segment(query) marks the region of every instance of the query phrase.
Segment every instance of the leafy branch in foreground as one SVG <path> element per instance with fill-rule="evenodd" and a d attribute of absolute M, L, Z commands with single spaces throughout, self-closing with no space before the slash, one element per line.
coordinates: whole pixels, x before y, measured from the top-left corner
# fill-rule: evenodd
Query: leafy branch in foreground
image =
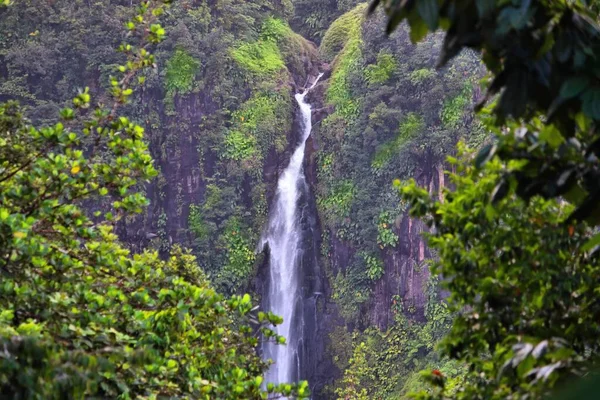
<path fill-rule="evenodd" d="M 431 371 L 423 373 L 435 390 L 415 396 L 420 399 L 519 399 L 544 397 L 565 380 L 590 373 L 600 354 L 600 348 L 597 338 L 600 327 L 600 305 L 597 301 L 597 279 L 600 269 L 597 259 L 577 250 L 588 240 L 591 231 L 582 223 L 565 226 L 562 222 L 574 207 L 558 200 L 546 200 L 538 196 L 531 198 L 528 204 L 514 194 L 509 194 L 492 206 L 487 199 L 506 167 L 496 158 L 480 169 L 473 167 L 471 153 L 462 153 L 459 160 L 451 159 L 458 171 L 450 176 L 454 189 L 444 189 L 443 200 L 432 199 L 426 189 L 420 188 L 413 182 L 400 187 L 403 198 L 409 202 L 411 216 L 425 218 L 432 230 L 427 236 L 428 244 L 440 255 L 431 272 L 443 276 L 442 285 L 450 294 L 448 301 L 452 311 L 457 313 L 450 332 L 443 340 L 440 349 L 443 354 L 465 363 L 469 369 L 465 384 L 454 394 L 446 393 L 444 377 Z"/>
<path fill-rule="evenodd" d="M 256 355 L 257 331 L 280 343 L 285 341 L 269 328 L 282 320 L 270 313 L 255 313 L 249 295 L 225 298 L 214 290 L 191 255 L 176 247 L 168 260 L 160 260 L 155 252 L 132 255 L 119 244 L 112 226 L 127 213 L 141 212 L 148 200 L 135 187 L 157 175 L 143 137 L 144 129 L 116 112 L 130 98 L 136 73 L 155 64 L 148 47 L 163 40 L 165 31 L 156 21 L 167 2 L 144 1 L 127 25 L 130 41 L 118 49 L 126 55 L 126 62 L 117 68 L 121 76 L 111 78 L 111 99 L 108 108 L 98 104 L 92 112 L 91 96 L 86 88 L 73 99 L 73 107 L 61 110 L 62 121 L 52 126 L 37 128 L 26 119 L 16 102 L 0 103 L 0 347 L 4 350 L 0 359 L 0 398 L 60 399 L 107 398 L 187 398 L 262 399 L 270 392 L 289 396 L 308 397 L 307 383 L 270 385 L 263 391 L 262 376 L 268 365 Z"/>

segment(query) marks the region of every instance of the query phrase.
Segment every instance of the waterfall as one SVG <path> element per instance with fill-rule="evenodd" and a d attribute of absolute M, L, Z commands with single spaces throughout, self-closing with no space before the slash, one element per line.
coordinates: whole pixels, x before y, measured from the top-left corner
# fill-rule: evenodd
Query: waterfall
<path fill-rule="evenodd" d="M 301 254 L 302 233 L 299 224 L 298 202 L 301 188 L 306 185 L 303 169 L 305 143 L 311 132 L 312 127 L 311 114 L 311 106 L 304 101 L 306 95 L 316 84 L 322 75 L 321 73 L 309 88 L 295 95 L 302 117 L 302 135 L 287 167 L 279 179 L 274 203 L 270 213 L 269 225 L 261 241 L 261 248 L 268 243 L 270 252 L 269 267 L 269 290 L 266 303 L 267 310 L 283 317 L 283 323 L 276 328 L 277 333 L 287 339 L 287 345 L 277 345 L 273 343 L 265 343 L 264 350 L 265 356 L 272 359 L 274 363 L 267 373 L 265 381 L 275 383 L 295 382 L 299 380 L 299 367 L 300 362 L 298 348 L 302 341 L 302 297 L 300 291 L 299 259 Z"/>

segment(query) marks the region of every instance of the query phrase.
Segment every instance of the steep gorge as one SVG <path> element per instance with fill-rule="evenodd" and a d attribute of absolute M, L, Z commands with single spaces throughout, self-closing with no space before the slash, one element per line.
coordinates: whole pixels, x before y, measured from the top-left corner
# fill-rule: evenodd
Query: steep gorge
<path fill-rule="evenodd" d="M 439 300 L 435 277 L 430 277 L 426 263 L 431 256 L 420 235 L 425 225 L 408 217 L 391 181 L 413 177 L 434 194 L 444 185 L 444 159 L 459 138 L 477 143 L 485 133 L 473 122 L 469 107 L 477 90 L 474 80 L 480 65 L 465 54 L 443 71 L 434 68 L 441 41 L 436 36 L 415 47 L 403 28 L 390 37 L 385 36 L 381 14 L 365 20 L 365 5 L 344 4 L 328 14 L 320 31 L 309 30 L 298 10 L 308 7 L 317 15 L 309 2 L 298 2 L 296 11 L 290 2 L 198 1 L 186 0 L 176 3 L 165 21 L 170 37 L 157 51 L 160 68 L 147 76 L 147 83 L 128 111 L 144 124 L 160 176 L 145 188 L 151 205 L 142 217 L 125 221 L 118 227 L 121 238 L 135 249 L 153 247 L 166 256 L 175 244 L 190 248 L 221 292 L 252 291 L 268 305 L 269 254 L 254 252 L 275 200 L 277 184 L 301 136 L 302 118 L 293 96 L 321 71 L 326 73 L 306 98 L 313 108 L 313 131 L 307 141 L 303 165 L 308 186 L 299 194 L 298 209 L 302 247 L 298 268 L 302 303 L 298 377 L 309 380 L 315 399 L 345 397 L 352 388 L 343 380 L 357 371 L 362 359 L 369 374 L 355 378 L 356 387 L 375 399 L 401 396 L 411 383 L 411 373 L 436 360 L 432 347 L 450 319 Z M 50 118 L 77 86 L 90 86 L 96 95 L 106 86 L 110 66 L 119 60 L 111 51 L 129 1 L 99 1 L 90 11 L 84 2 L 38 1 L 31 8 L 15 7 L 1 15 L 0 32 L 13 32 L 14 36 L 0 35 L 0 99 L 16 98 L 30 105 L 32 115 L 38 119 Z M 322 39 L 319 47 L 292 31 L 287 20 L 314 39 Z M 44 51 L 53 48 L 87 49 L 81 53 Z M 43 54 L 44 63 L 33 63 L 26 54 Z M 29 26 L 18 25 L 17 21 L 29 12 Z M 104 37 L 96 44 L 93 36 Z M 30 36 L 37 29 L 43 34 Z"/>

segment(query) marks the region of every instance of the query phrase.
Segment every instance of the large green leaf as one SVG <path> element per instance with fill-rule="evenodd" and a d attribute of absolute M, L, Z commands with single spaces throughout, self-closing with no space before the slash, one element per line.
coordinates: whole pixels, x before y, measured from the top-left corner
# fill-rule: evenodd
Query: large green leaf
<path fill-rule="evenodd" d="M 566 99 L 574 97 L 580 94 L 586 88 L 589 83 L 588 77 L 584 76 L 577 76 L 569 79 L 564 82 L 561 87 L 560 92 L 560 96 Z"/>
<path fill-rule="evenodd" d="M 588 240 L 581 248 L 581 250 L 585 252 L 591 250 L 597 246 L 600 245 L 600 233 L 598 233 Z"/>
<path fill-rule="evenodd" d="M 437 0 L 417 0 L 417 9 L 421 17 L 422 17 L 430 31 L 435 31 L 438 26 L 438 12 L 439 12 Z"/>

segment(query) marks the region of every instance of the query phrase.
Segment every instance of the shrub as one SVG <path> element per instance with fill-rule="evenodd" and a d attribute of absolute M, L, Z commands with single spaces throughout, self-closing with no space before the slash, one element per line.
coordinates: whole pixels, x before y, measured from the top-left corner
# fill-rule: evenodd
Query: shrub
<path fill-rule="evenodd" d="M 286 22 L 278 18 L 268 17 L 264 22 L 262 26 L 260 36 L 262 40 L 277 42 L 292 35 L 294 33 Z"/>
<path fill-rule="evenodd" d="M 378 222 L 377 227 L 378 231 L 377 242 L 382 249 L 386 247 L 394 247 L 398 244 L 399 238 L 392 230 L 393 224 L 393 219 L 389 212 L 381 212 L 378 218 Z"/>
<path fill-rule="evenodd" d="M 224 153 L 224 157 L 230 159 L 238 161 L 249 159 L 257 153 L 256 138 L 253 136 L 237 130 L 230 130 L 225 138 L 224 144 L 225 146 Z"/>
<path fill-rule="evenodd" d="M 422 83 L 436 75 L 436 73 L 434 70 L 427 68 L 423 68 L 421 69 L 415 70 L 410 73 L 409 78 L 412 83 L 416 85 Z"/>
<path fill-rule="evenodd" d="M 318 201 L 324 210 L 323 214 L 328 216 L 331 219 L 340 219 L 348 216 L 350 212 L 351 207 L 355 192 L 355 188 L 353 182 L 350 180 L 343 180 L 345 181 L 338 182 L 331 190 L 330 194 L 324 198 L 320 198 Z"/>
<path fill-rule="evenodd" d="M 380 52 L 377 56 L 377 63 L 368 65 L 365 70 L 365 78 L 369 84 L 373 85 L 374 84 L 382 83 L 388 80 L 397 68 L 397 63 L 395 59 L 391 54 L 384 52 Z"/>
<path fill-rule="evenodd" d="M 191 56 L 183 49 L 177 49 L 171 58 L 166 62 L 165 77 L 165 86 L 169 94 L 185 94 L 190 92 L 193 87 L 195 77 L 200 67 L 200 62 Z"/>
<path fill-rule="evenodd" d="M 398 134 L 395 138 L 382 145 L 377 149 L 372 162 L 372 167 L 376 169 L 381 169 L 413 138 L 424 128 L 424 123 L 422 118 L 418 114 L 410 113 L 406 117 L 399 125 Z"/>
<path fill-rule="evenodd" d="M 361 28 L 366 10 L 366 2 L 357 6 L 352 10 L 346 13 L 334 21 L 328 29 L 323 37 L 320 48 L 320 52 L 326 61 L 332 61 L 343 48 L 347 46 L 350 40 L 360 39 L 361 33 Z"/>
<path fill-rule="evenodd" d="M 466 85 L 462 92 L 455 97 L 445 102 L 443 107 L 440 113 L 440 117 L 444 125 L 449 128 L 454 129 L 458 128 L 463 118 L 468 105 L 470 105 L 470 98 L 471 90 L 470 86 Z"/>
<path fill-rule="evenodd" d="M 280 152 L 284 150 L 287 143 L 285 134 L 291 127 L 291 118 L 292 111 L 288 92 L 284 93 L 274 92 L 276 93 L 260 93 L 253 96 L 240 107 L 240 109 L 233 113 L 232 118 L 235 128 L 247 135 L 256 137 L 262 155 L 265 156 L 272 145 L 275 145 L 276 150 Z"/>
<path fill-rule="evenodd" d="M 215 281 L 217 285 L 221 288 L 223 292 L 234 293 L 246 284 L 252 275 L 255 260 L 256 256 L 248 239 L 243 225 L 237 217 L 231 217 L 225 225 L 225 231 L 220 240 L 226 254 L 226 263 L 217 275 Z"/>
<path fill-rule="evenodd" d="M 243 43 L 231 50 L 231 54 L 236 63 L 242 68 L 259 76 L 264 77 L 277 72 L 285 68 L 285 64 L 278 47 L 275 42 L 268 40 L 259 40 L 252 43 Z"/>
<path fill-rule="evenodd" d="M 379 280 L 383 276 L 385 271 L 383 262 L 375 255 L 370 254 L 363 251 L 361 254 L 366 265 L 366 269 L 367 275 L 371 281 L 375 281 Z"/>

